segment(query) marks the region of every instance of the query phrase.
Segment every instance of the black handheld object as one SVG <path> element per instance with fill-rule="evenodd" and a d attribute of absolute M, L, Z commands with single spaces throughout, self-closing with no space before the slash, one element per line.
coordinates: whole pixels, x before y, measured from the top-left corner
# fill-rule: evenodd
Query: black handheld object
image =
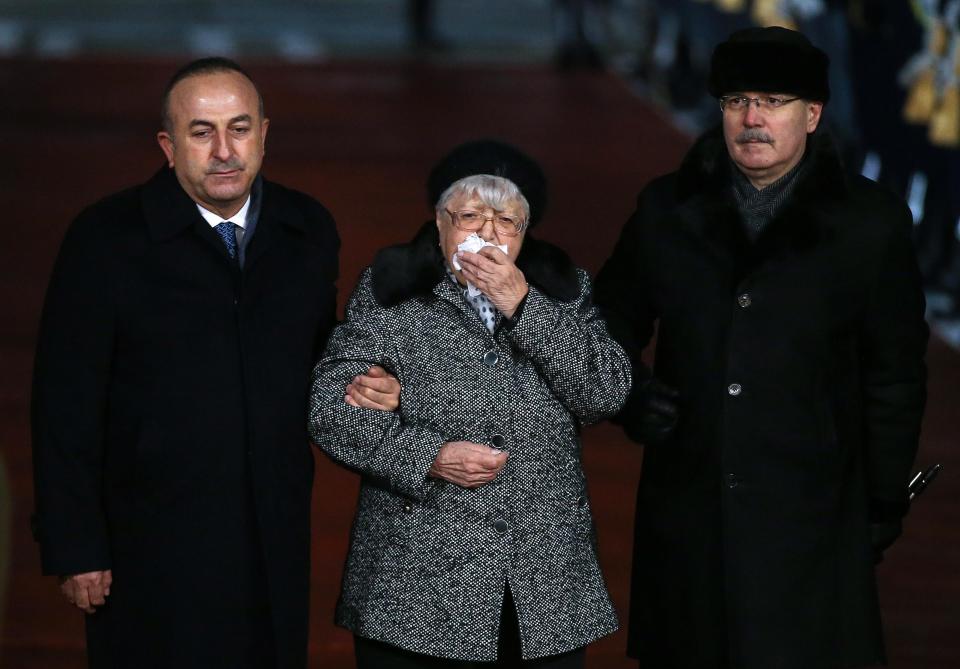
<path fill-rule="evenodd" d="M 923 492 L 928 485 L 934 480 L 942 468 L 941 464 L 938 463 L 931 466 L 922 472 L 918 472 L 908 484 L 909 498 L 912 501 Z"/>
<path fill-rule="evenodd" d="M 902 519 L 897 518 L 883 522 L 875 522 L 870 524 L 871 540 L 874 556 L 874 563 L 879 564 L 883 559 L 884 552 L 902 534 Z M 942 464 L 935 464 L 922 471 L 916 473 L 908 484 L 909 501 L 914 501 L 934 479 L 942 468 Z"/>

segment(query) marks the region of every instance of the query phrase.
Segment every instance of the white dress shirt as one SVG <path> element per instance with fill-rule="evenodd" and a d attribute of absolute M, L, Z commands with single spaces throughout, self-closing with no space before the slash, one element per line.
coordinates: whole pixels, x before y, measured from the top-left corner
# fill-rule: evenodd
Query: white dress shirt
<path fill-rule="evenodd" d="M 238 227 L 236 234 L 238 246 L 242 245 L 245 231 L 247 224 L 247 218 L 251 200 L 250 194 L 246 200 L 240 210 L 233 216 L 229 219 L 225 219 L 197 204 L 200 213 L 210 226 L 214 228 L 221 223 L 226 221 L 234 223 Z"/>

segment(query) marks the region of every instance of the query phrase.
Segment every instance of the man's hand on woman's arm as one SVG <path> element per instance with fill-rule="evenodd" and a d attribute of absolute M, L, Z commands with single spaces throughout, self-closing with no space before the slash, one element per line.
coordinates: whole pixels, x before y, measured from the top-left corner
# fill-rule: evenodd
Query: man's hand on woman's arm
<path fill-rule="evenodd" d="M 354 378 L 346 387 L 344 401 L 353 406 L 386 411 L 395 411 L 399 406 L 400 393 L 401 387 L 397 379 L 380 366 L 371 366 L 365 374 Z"/>

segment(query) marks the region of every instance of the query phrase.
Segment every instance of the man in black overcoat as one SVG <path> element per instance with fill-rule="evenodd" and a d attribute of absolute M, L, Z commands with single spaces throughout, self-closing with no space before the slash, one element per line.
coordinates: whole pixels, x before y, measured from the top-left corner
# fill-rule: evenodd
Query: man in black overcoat
<path fill-rule="evenodd" d="M 925 396 L 925 348 L 928 335 L 908 209 L 902 201 L 869 180 L 844 173 L 829 138 L 815 133 L 829 95 L 826 56 L 799 33 L 781 28 L 754 28 L 735 33 L 713 53 L 710 92 L 721 101 L 722 127 L 699 138 L 678 171 L 649 183 L 597 281 L 596 295 L 614 334 L 634 358 L 635 389 L 620 419 L 629 435 L 646 445 L 637 505 L 629 648 L 642 667 L 660 669 L 816 669 L 869 666 L 885 661 L 873 564 L 898 534 L 908 503 L 906 485 L 916 450 Z M 657 325 L 654 370 L 645 369 L 640 357 Z"/>
<path fill-rule="evenodd" d="M 311 369 L 334 322 L 339 241 L 331 215 L 314 199 L 261 178 L 260 170 L 268 124 L 256 86 L 236 64 L 224 59 L 206 59 L 186 65 L 174 76 L 164 96 L 162 129 L 157 137 L 168 164 L 144 184 L 109 197 L 83 211 L 67 231 L 48 289 L 37 347 L 33 409 L 36 528 L 45 573 L 60 576 L 65 597 L 86 612 L 88 655 L 92 668 L 255 668 L 306 667 L 309 578 L 309 513 L 314 462 L 306 430 L 307 394 Z"/>

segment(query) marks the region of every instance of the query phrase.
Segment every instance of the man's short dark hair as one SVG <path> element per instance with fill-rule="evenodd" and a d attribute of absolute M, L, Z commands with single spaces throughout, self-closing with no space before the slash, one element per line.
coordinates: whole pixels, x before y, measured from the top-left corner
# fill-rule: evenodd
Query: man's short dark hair
<path fill-rule="evenodd" d="M 172 129 L 172 121 L 169 106 L 171 92 L 176 85 L 185 79 L 195 76 L 231 72 L 237 73 L 248 79 L 257 93 L 258 101 L 258 108 L 261 120 L 264 118 L 264 106 L 262 97 L 256 85 L 248 73 L 238 64 L 232 60 L 224 57 L 207 57 L 192 61 L 183 66 L 172 76 L 164 90 L 161 107 L 161 127 L 169 133 Z"/>

